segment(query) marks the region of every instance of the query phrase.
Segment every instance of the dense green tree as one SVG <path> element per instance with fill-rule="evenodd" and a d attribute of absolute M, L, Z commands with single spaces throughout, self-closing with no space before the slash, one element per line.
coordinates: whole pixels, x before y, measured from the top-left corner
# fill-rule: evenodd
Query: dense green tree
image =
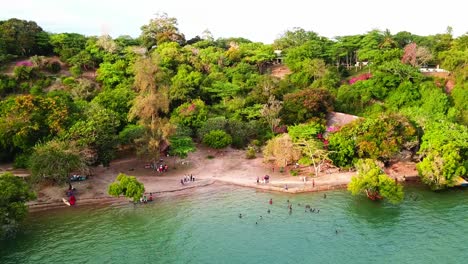
<path fill-rule="evenodd" d="M 70 116 L 71 109 L 66 100 L 58 95 L 55 97 L 51 92 L 47 97 L 28 95 L 21 95 L 8 98 L 0 102 L 0 144 L 11 150 L 18 149 L 26 151 L 36 144 L 38 141 L 57 134 L 65 129 Z"/>
<path fill-rule="evenodd" d="M 324 118 L 328 112 L 332 111 L 333 107 L 334 98 L 327 89 L 305 89 L 297 92 L 291 93 L 284 96 L 284 100 L 283 107 L 280 113 L 280 117 L 285 124 L 296 124 L 308 121 L 313 117 Z"/>
<path fill-rule="evenodd" d="M 329 157 L 333 162 L 334 165 L 343 168 L 348 168 L 352 166 L 355 162 L 356 158 L 356 144 L 354 139 L 349 134 L 345 132 L 339 133 L 333 133 L 327 137 L 329 143 L 328 145 L 328 149 L 330 152 Z"/>
<path fill-rule="evenodd" d="M 120 173 L 117 177 L 115 182 L 111 183 L 108 188 L 108 194 L 118 197 L 121 195 L 123 195 L 128 198 L 131 198 L 134 202 L 138 202 L 144 193 L 145 188 L 143 184 L 138 181 L 134 176 L 127 176 L 126 174 Z"/>
<path fill-rule="evenodd" d="M 36 145 L 33 149 L 33 153 L 30 157 L 29 163 L 29 167 L 33 179 L 38 182 L 41 181 L 52 181 L 56 183 L 63 183 L 68 181 L 71 172 L 77 171 L 86 172 L 86 167 L 85 158 L 81 153 L 80 148 L 72 141 L 67 141 L 54 140 Z"/>
<path fill-rule="evenodd" d="M 123 127 L 127 122 L 127 117 L 129 110 L 131 107 L 132 102 L 136 96 L 136 93 L 128 86 L 124 85 L 120 85 L 114 89 L 107 89 L 98 94 L 91 102 L 96 103 L 107 109 L 111 110 L 117 114 L 119 118 L 120 124 Z"/>
<path fill-rule="evenodd" d="M 124 83 L 128 84 L 132 84 L 132 80 L 128 81 L 130 74 L 127 69 L 129 65 L 127 61 L 122 59 L 120 59 L 114 62 L 104 62 L 100 64 L 99 68 L 96 73 L 97 74 L 96 79 L 98 81 L 105 87 L 103 88 L 108 88 L 112 89 L 120 84 Z"/>
<path fill-rule="evenodd" d="M 169 154 L 173 156 L 176 156 L 180 158 L 186 158 L 190 152 L 196 151 L 195 150 L 195 146 L 191 137 L 187 136 L 173 136 L 169 138 L 170 145 Z"/>
<path fill-rule="evenodd" d="M 74 33 L 63 33 L 59 34 L 54 34 L 50 36 L 50 42 L 53 47 L 53 51 L 61 57 L 61 59 L 67 61 L 74 56 L 79 53 L 85 48 L 86 42 L 86 37 L 82 35 Z"/>
<path fill-rule="evenodd" d="M 292 139 L 293 141 L 306 140 L 317 139 L 318 134 L 322 135 L 323 132 L 325 132 L 325 126 L 322 124 L 315 122 L 309 122 L 311 123 L 306 123 L 290 126 L 288 126 L 288 133 Z"/>
<path fill-rule="evenodd" d="M 203 139 L 203 143 L 210 147 L 218 149 L 223 148 L 229 146 L 232 142 L 232 137 L 224 131 L 222 130 L 213 130 L 204 135 Z"/>
<path fill-rule="evenodd" d="M 0 39 L 2 39 L 0 46 L 4 47 L 3 53 L 21 56 L 25 56 L 37 54 L 47 54 L 48 50 L 48 35 L 35 22 L 31 21 L 21 20 L 14 18 L 4 21 L 0 21 Z"/>
<path fill-rule="evenodd" d="M 352 177 L 351 181 L 348 185 L 348 189 L 353 195 L 357 195 L 363 192 L 372 200 L 385 198 L 390 202 L 395 204 L 400 202 L 404 199 L 403 186 L 384 173 L 380 167 L 376 165 L 375 161 L 371 159 L 364 159 L 357 162 L 356 166 L 358 173 L 357 175 Z"/>
<path fill-rule="evenodd" d="M 199 72 L 192 70 L 190 66 L 184 64 L 179 67 L 177 73 L 171 80 L 172 85 L 169 90 L 169 95 L 171 100 L 187 101 L 188 99 L 192 99 L 195 94 L 195 92 L 199 89 L 203 79 L 203 75 Z"/>
<path fill-rule="evenodd" d="M 319 39 L 319 38 L 318 34 L 312 31 L 307 31 L 301 28 L 296 27 L 283 33 L 279 38 L 275 40 L 273 46 L 275 49 L 284 50 L 286 49 L 300 46 L 304 44 L 308 41 L 311 40 L 315 40 Z"/>
<path fill-rule="evenodd" d="M 198 130 L 197 132 L 199 139 L 203 139 L 205 135 L 212 131 L 217 130 L 221 130 L 226 132 L 228 123 L 228 120 L 223 116 L 219 116 L 217 117 L 213 117 L 206 120 L 203 124 Z"/>
<path fill-rule="evenodd" d="M 456 182 L 458 178 L 468 175 L 468 165 L 466 161 L 468 158 L 468 130 L 466 126 L 456 124 L 440 120 L 426 123 L 424 129 L 424 133 L 419 152 L 422 156 L 422 161 L 417 166 L 419 174 L 423 182 L 427 184 L 433 189 L 442 189 L 453 186 Z"/>
<path fill-rule="evenodd" d="M 118 144 L 117 135 L 117 128 L 119 127 L 120 123 L 118 116 L 113 111 L 91 103 L 85 113 L 86 119 L 78 121 L 69 129 L 65 136 L 66 139 L 74 140 L 82 147 L 88 149 L 89 153 L 95 153 L 86 158 L 90 164 L 98 164 L 102 163 L 104 166 L 108 166 L 110 162 L 114 157 L 115 148 Z"/>
<path fill-rule="evenodd" d="M 200 99 L 196 99 L 189 102 L 187 102 L 174 109 L 171 116 L 171 122 L 175 124 L 181 125 L 189 128 L 194 131 L 200 128 L 204 123 L 207 119 L 208 113 L 209 113 L 208 108 L 204 102 Z"/>
<path fill-rule="evenodd" d="M 183 34 L 178 31 L 177 24 L 177 19 L 173 17 L 169 17 L 166 13 L 158 13 L 155 18 L 151 19 L 148 24 L 142 26 L 141 28 L 142 32 L 140 37 L 145 47 L 150 48 L 156 45 L 166 42 L 177 42 L 181 44 L 185 42 L 185 38 Z"/>
<path fill-rule="evenodd" d="M 21 222 L 26 216 L 28 211 L 28 207 L 25 203 L 36 198 L 35 194 L 27 183 L 21 178 L 9 173 L 0 174 L 0 240 L 13 233 Z"/>

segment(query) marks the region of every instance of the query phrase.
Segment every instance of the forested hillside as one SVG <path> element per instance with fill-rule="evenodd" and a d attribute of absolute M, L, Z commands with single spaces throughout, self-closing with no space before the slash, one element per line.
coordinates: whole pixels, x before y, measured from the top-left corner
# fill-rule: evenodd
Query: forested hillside
<path fill-rule="evenodd" d="M 360 35 L 342 36 L 330 39 L 299 28 L 287 31 L 272 44 L 255 43 L 243 38 L 215 39 L 207 30 L 199 37 L 188 39 L 178 30 L 176 19 L 163 14 L 156 17 L 141 27 L 141 37 L 84 36 L 74 33 L 47 33 L 36 22 L 13 19 L 0 22 L 0 162 L 14 161 L 16 167 L 28 167 L 36 180 L 64 181 L 70 171 L 100 164 L 107 165 L 121 151 L 131 151 L 149 160 L 156 160 L 163 153 L 185 157 L 196 141 L 214 148 L 232 147 L 246 149 L 251 153 L 260 146 L 265 146 L 264 158 L 281 166 L 297 163 L 313 166 L 330 159 L 335 166 L 347 168 L 354 166 L 359 159 L 375 159 L 387 165 L 396 160 L 401 152 L 408 152 L 416 162 L 423 182 L 435 189 L 453 186 L 458 177 L 468 175 L 468 34 L 453 38 L 450 28 L 445 33 L 428 36 L 419 36 L 407 32 L 371 31 Z M 331 110 L 363 117 L 342 127 L 326 127 L 326 116 Z M 277 63 L 285 64 L 292 72 L 281 79 L 269 74 Z M 432 76 L 432 72 L 443 72 L 441 76 Z M 447 81 L 453 85 L 446 89 Z"/>

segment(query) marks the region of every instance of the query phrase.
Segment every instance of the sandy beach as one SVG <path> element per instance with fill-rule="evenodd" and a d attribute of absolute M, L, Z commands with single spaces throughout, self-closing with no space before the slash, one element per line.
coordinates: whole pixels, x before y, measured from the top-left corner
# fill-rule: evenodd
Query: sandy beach
<path fill-rule="evenodd" d="M 119 173 L 136 176 L 138 180 L 144 183 L 146 194 L 152 193 L 155 198 L 189 191 L 193 189 L 215 184 L 229 184 L 271 191 L 294 193 L 311 192 L 346 188 L 355 172 L 324 171 L 317 177 L 311 177 L 313 168 L 300 168 L 300 174 L 292 177 L 289 172 L 292 167 L 288 168 L 283 172 L 269 164 L 264 163 L 260 152 L 255 159 L 245 159 L 245 151 L 233 149 L 215 150 L 200 146 L 196 152 L 190 154 L 186 160 L 172 157 L 164 157 L 162 161 L 170 167 L 167 172 L 159 173 L 149 168 L 145 168 L 147 161 L 134 157 L 118 159 L 112 162 L 108 168 L 100 166 L 93 168 L 93 174 L 88 180 L 72 183 L 77 190 L 77 205 L 125 203 L 129 201 L 124 197 L 119 198 L 108 196 L 107 191 L 108 185 L 113 182 Z M 61 201 L 68 186 L 52 186 L 42 185 L 37 187 L 37 200 L 29 202 L 30 211 L 36 211 L 67 206 Z M 414 163 L 406 163 L 393 166 L 387 170 L 387 174 L 402 181 L 417 176 Z M 188 182 L 182 185 L 180 181 L 187 175 L 191 175 L 196 178 L 194 182 Z M 269 183 L 262 183 L 262 177 L 269 174 L 270 178 Z M 256 182 L 258 176 L 261 183 Z M 305 183 L 303 177 L 307 177 Z"/>

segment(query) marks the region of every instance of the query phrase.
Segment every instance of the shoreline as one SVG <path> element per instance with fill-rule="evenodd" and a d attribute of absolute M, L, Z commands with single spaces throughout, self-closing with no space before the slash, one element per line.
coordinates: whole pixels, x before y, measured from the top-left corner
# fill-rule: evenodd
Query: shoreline
<path fill-rule="evenodd" d="M 325 171 L 318 176 L 310 176 L 313 172 L 310 168 L 304 167 L 300 168 L 300 174 L 294 177 L 288 172 L 293 167 L 287 168 L 281 172 L 270 164 L 264 162 L 261 154 L 254 159 L 245 159 L 245 151 L 228 148 L 221 151 L 200 147 L 183 160 L 173 157 L 164 157 L 164 163 L 171 165 L 167 172 L 161 173 L 148 169 L 144 160 L 134 156 L 117 159 L 111 162 L 109 167 L 98 166 L 93 169 L 93 174 L 89 179 L 72 183 L 77 190 L 77 206 L 84 205 L 94 205 L 120 203 L 128 202 L 127 198 L 108 196 L 107 190 L 110 183 L 114 182 L 119 173 L 124 173 L 137 178 L 145 187 L 145 194 L 153 193 L 158 197 L 166 197 L 171 195 L 185 192 L 189 195 L 197 189 L 216 184 L 225 185 L 230 185 L 270 192 L 277 192 L 293 194 L 312 192 L 319 192 L 346 188 L 355 172 L 349 171 L 335 171 L 331 172 Z M 43 185 L 36 188 L 38 199 L 27 204 L 31 212 L 68 207 L 62 200 L 65 195 L 66 186 L 50 185 Z M 405 163 L 388 169 L 387 175 L 403 183 L 412 182 L 419 179 L 413 163 Z M 197 179 L 193 182 L 187 182 L 182 185 L 181 180 L 188 175 L 192 175 Z M 271 180 L 267 183 L 258 183 L 257 178 L 262 179 L 265 175 L 269 175 Z"/>
<path fill-rule="evenodd" d="M 229 185 L 271 192 L 275 192 L 295 194 L 321 192 L 333 190 L 346 190 L 348 183 L 342 183 L 319 185 L 312 187 L 310 183 L 304 184 L 300 187 L 291 187 L 286 190 L 284 187 L 280 187 L 278 182 L 274 182 L 265 184 L 261 183 L 248 183 L 222 179 L 201 179 L 198 184 L 179 188 L 175 188 L 152 192 L 154 194 L 160 194 L 162 198 L 172 193 L 186 192 L 192 189 L 198 189 L 217 184 L 224 185 Z M 106 206 L 113 204 L 123 204 L 131 202 L 128 198 L 123 197 L 101 196 L 103 197 L 82 198 L 77 200 L 78 207 L 83 206 L 101 205 Z M 35 202 L 33 201 L 28 204 L 28 209 L 31 213 L 70 207 L 66 205 L 61 201 L 47 202 Z M 403 182 L 404 185 L 418 183 L 418 181 L 411 180 Z M 146 191 L 145 194 L 148 195 L 151 191 Z M 296 185 L 300 185 L 302 183 L 293 183 Z"/>

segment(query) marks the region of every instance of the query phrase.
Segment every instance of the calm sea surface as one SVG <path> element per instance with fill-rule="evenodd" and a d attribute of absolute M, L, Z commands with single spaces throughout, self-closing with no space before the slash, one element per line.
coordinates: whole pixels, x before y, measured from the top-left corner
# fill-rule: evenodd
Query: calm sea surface
<path fill-rule="evenodd" d="M 468 256 L 468 190 L 458 190 L 436 193 L 421 188 L 407 187 L 405 201 L 398 206 L 370 201 L 363 197 L 353 197 L 345 191 L 336 191 L 324 193 L 314 193 L 295 195 L 262 192 L 229 186 L 212 186 L 176 196 L 161 198 L 150 204 L 136 206 L 129 204 L 100 207 L 86 207 L 68 208 L 30 214 L 22 230 L 17 237 L 0 243 L 0 263 L 216 263 L 413 263 L 466 263 Z M 315 212 L 305 211 L 305 205 L 315 208 Z M 293 206 L 289 214 L 287 199 Z M 273 205 L 267 204 L 272 197 Z"/>

